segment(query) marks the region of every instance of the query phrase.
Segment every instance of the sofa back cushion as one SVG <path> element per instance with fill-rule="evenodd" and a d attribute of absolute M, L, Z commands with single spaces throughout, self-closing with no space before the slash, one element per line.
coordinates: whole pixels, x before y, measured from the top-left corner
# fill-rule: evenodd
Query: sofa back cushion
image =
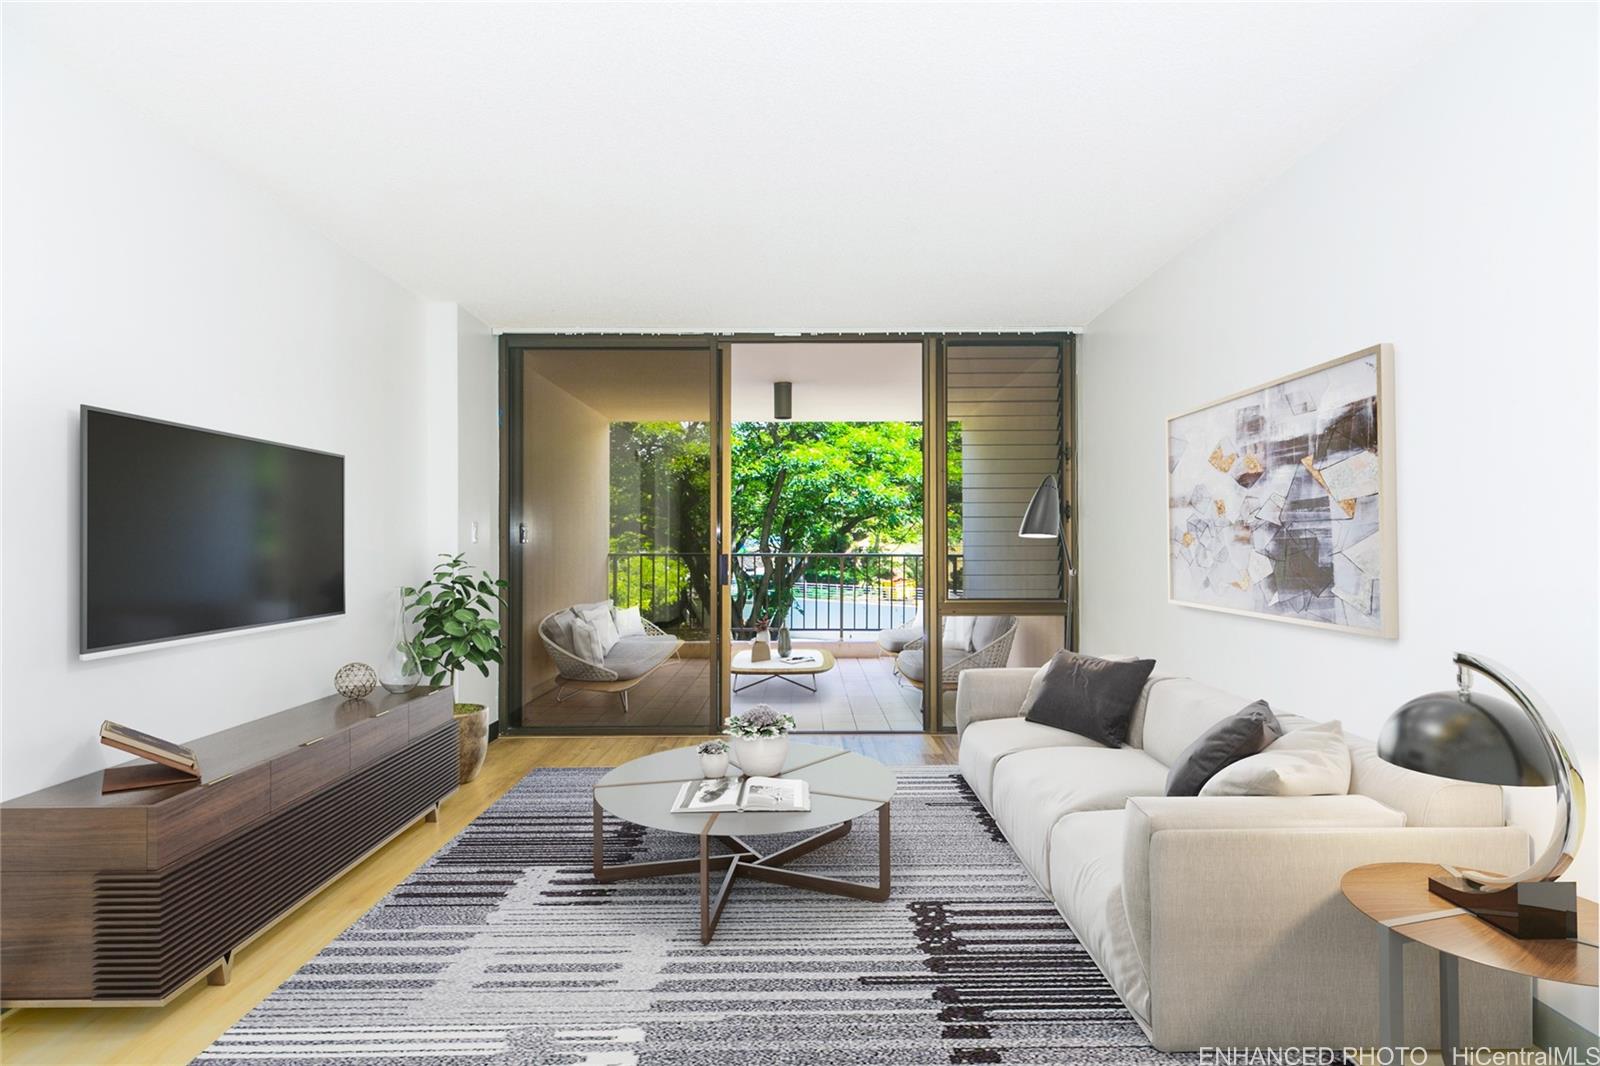
<path fill-rule="evenodd" d="M 1440 827 L 1501 826 L 1506 824 L 1504 794 L 1499 786 L 1459 781 L 1409 770 L 1380 759 L 1373 741 L 1346 733 L 1345 738 L 1351 757 L 1351 793 L 1365 795 L 1406 814 L 1408 825 Z"/>
<path fill-rule="evenodd" d="M 1266 701 L 1258 700 L 1235 714 L 1212 725 L 1190 744 L 1170 767 L 1166 785 L 1166 796 L 1195 796 L 1222 770 L 1254 756 L 1283 735 L 1282 728 Z"/>
<path fill-rule="evenodd" d="M 1133 709 L 1154 666 L 1154 660 L 1119 661 L 1083 655 L 1063 649 L 1057 651 L 1036 676 L 1024 700 L 1023 713 L 1028 721 L 1073 732 L 1110 747 L 1120 747 L 1126 738 Z"/>
<path fill-rule="evenodd" d="M 1189 678 L 1173 677 L 1150 683 L 1145 700 L 1139 743 L 1146 752 L 1169 767 L 1176 762 L 1185 750 L 1211 726 L 1240 712 L 1255 701 L 1208 686 Z"/>

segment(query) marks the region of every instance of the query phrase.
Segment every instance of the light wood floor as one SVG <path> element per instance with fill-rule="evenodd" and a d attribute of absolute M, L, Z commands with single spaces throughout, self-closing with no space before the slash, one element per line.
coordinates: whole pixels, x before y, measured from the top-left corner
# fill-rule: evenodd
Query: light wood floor
<path fill-rule="evenodd" d="M 491 745 L 480 777 L 445 801 L 438 824 L 417 823 L 238 954 L 229 986 L 197 985 L 164 1008 L 31 1009 L 7 1012 L 0 1020 L 0 1060 L 9 1066 L 31 1063 L 134 1066 L 187 1063 L 386 895 L 531 769 L 547 766 L 612 766 L 644 754 L 697 742 L 697 737 L 505 738 Z M 812 736 L 807 742 L 851 748 L 890 764 L 954 762 L 956 748 L 954 736 Z"/>
<path fill-rule="evenodd" d="M 921 691 L 895 677 L 893 660 L 885 656 L 850 657 L 838 655 L 833 670 L 801 679 L 817 688 L 816 693 L 784 680 L 768 679 L 732 697 L 735 713 L 764 702 L 795 717 L 798 731 L 897 731 L 918 732 L 922 730 Z M 708 660 L 688 658 L 663 664 L 629 692 L 630 709 L 625 715 L 615 693 L 574 690 L 559 704 L 553 690 L 523 705 L 523 724 L 580 728 L 610 726 L 652 729 L 672 727 L 705 728 L 710 698 Z M 740 676 L 734 679 L 737 686 L 749 685 L 755 678 Z"/>

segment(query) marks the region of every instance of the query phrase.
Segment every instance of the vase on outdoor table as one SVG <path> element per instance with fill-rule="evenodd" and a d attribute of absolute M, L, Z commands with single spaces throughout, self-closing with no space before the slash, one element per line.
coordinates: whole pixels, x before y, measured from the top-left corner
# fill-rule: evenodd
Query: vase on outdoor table
<path fill-rule="evenodd" d="M 777 636 L 777 649 L 780 657 L 787 658 L 792 654 L 792 643 L 790 631 L 786 623 L 780 626 Z"/>
<path fill-rule="evenodd" d="M 751 644 L 750 657 L 752 662 L 764 662 L 771 660 L 771 649 L 770 632 L 765 622 L 759 622 Z"/>
<path fill-rule="evenodd" d="M 787 734 L 774 737 L 758 737 L 754 738 L 736 737 L 732 740 L 733 753 L 740 770 L 747 776 L 774 776 L 783 769 L 787 753 L 788 739 Z"/>

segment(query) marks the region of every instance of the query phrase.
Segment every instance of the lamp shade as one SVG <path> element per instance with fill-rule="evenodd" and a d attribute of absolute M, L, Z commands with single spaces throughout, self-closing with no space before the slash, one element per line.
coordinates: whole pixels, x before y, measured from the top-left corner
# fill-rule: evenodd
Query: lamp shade
<path fill-rule="evenodd" d="M 1420 696 L 1407 702 L 1387 720 L 1379 736 L 1378 749 L 1381 759 L 1407 769 L 1463 781 L 1505 786 L 1545 786 L 1555 784 L 1558 772 L 1552 763 L 1546 743 L 1527 713 L 1513 703 L 1474 691 L 1442 691 Z"/>
<path fill-rule="evenodd" d="M 1034 494 L 1023 516 L 1018 533 L 1019 538 L 1058 538 L 1061 533 L 1062 513 L 1059 489 L 1055 476 L 1051 475 L 1046 477 Z"/>

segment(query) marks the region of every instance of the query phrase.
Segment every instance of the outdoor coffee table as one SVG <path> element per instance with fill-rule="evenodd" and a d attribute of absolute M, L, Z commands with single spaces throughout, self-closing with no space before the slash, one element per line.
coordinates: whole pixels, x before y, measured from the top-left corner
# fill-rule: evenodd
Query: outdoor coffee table
<path fill-rule="evenodd" d="M 792 652 L 793 662 L 786 661 L 774 651 L 771 659 L 759 661 L 752 660 L 750 650 L 740 651 L 733 656 L 728 670 L 734 677 L 757 675 L 759 679 L 733 688 L 734 692 L 744 692 L 774 678 L 781 679 L 810 692 L 817 692 L 815 676 L 832 670 L 835 666 L 834 656 L 827 649 L 805 649 Z M 809 685 L 795 678 L 812 678 Z"/>
<path fill-rule="evenodd" d="M 641 757 L 609 771 L 595 786 L 593 805 L 593 874 L 602 883 L 631 879 L 688 874 L 698 874 L 701 943 L 710 943 L 733 884 L 742 877 L 828 894 L 874 901 L 888 900 L 890 892 L 890 801 L 895 789 L 895 774 L 877 761 L 841 748 L 790 742 L 782 777 L 804 779 L 811 787 L 811 812 L 672 813 L 670 809 L 685 780 L 701 781 L 697 749 L 688 747 Z M 876 810 L 878 814 L 879 866 L 876 886 L 784 868 L 788 862 L 849 834 L 853 820 Z M 603 819 L 604 814 L 654 830 L 698 836 L 698 858 L 605 865 Z M 802 832 L 829 827 L 780 850 L 764 853 L 747 842 L 746 837 Z M 721 872 L 720 887 L 712 894 L 711 871 Z"/>

